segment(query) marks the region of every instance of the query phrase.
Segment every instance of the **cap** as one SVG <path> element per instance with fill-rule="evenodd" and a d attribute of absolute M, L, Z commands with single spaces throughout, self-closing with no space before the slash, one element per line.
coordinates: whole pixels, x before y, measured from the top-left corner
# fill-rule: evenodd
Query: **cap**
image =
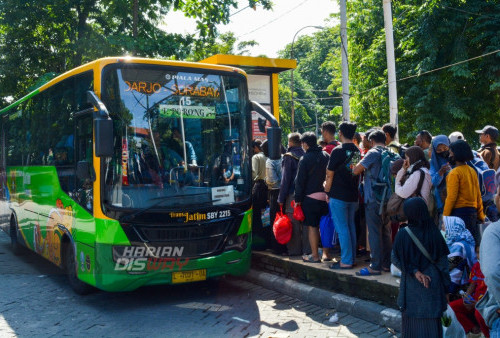
<path fill-rule="evenodd" d="M 496 140 L 497 139 L 499 135 L 499 130 L 495 127 L 490 125 L 486 125 L 482 130 L 476 130 L 475 132 L 479 134 L 488 134 L 494 140 Z"/>
<path fill-rule="evenodd" d="M 464 140 L 465 142 L 465 139 L 462 133 L 458 131 L 454 131 L 456 132 L 452 132 L 448 137 L 451 144 L 452 143 L 458 140 Z"/>

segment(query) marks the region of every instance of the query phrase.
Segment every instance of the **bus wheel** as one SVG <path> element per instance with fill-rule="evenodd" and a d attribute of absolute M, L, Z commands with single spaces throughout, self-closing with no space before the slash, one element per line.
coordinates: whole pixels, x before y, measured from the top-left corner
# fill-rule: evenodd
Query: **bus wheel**
<path fill-rule="evenodd" d="M 18 227 L 14 217 L 12 217 L 10 223 L 10 231 L 11 245 L 11 249 L 15 256 L 16 255 L 21 255 L 25 252 L 23 247 L 20 243 L 18 239 Z"/>
<path fill-rule="evenodd" d="M 76 294 L 83 295 L 89 294 L 94 288 L 90 285 L 79 280 L 77 276 L 77 268 L 75 256 L 74 249 L 72 245 L 68 240 L 64 244 L 64 253 L 63 257 L 64 261 L 64 268 L 67 275 L 68 280 L 69 284 Z"/>

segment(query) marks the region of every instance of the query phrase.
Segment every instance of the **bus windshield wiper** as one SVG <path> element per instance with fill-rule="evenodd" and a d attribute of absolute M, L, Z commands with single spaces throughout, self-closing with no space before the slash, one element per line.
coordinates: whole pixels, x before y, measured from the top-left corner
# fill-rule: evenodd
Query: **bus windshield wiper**
<path fill-rule="evenodd" d="M 184 197 L 191 196 L 205 195 L 207 193 L 199 193 L 195 194 L 181 195 L 167 196 L 163 196 L 150 199 L 151 200 L 157 200 L 157 202 L 148 207 L 144 208 L 132 213 L 125 215 L 121 217 L 120 221 L 129 221 L 135 218 L 139 215 L 145 212 L 150 210 L 155 207 L 161 204 L 166 200 Z M 175 204 L 177 205 L 172 205 L 177 208 L 183 206 L 180 204 Z"/>

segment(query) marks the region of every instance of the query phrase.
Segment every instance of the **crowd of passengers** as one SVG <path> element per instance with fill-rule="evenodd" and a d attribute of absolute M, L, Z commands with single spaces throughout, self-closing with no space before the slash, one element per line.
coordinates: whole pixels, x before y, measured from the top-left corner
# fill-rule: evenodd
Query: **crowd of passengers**
<path fill-rule="evenodd" d="M 500 134 L 496 127 L 489 125 L 478 131 L 481 148 L 476 151 L 471 149 L 461 132 L 434 136 L 424 129 L 418 133 L 413 146 L 403 146 L 396 141 L 397 128 L 390 124 L 358 133 L 356 123 L 344 122 L 337 127 L 333 122 L 324 122 L 321 127 L 322 137 L 318 140 L 315 134 L 311 132 L 289 134 L 287 148 L 282 147 L 282 157 L 277 160 L 269 160 L 267 141 L 254 140 L 252 144 L 254 154 L 252 158 L 254 229 L 255 237 L 262 239 L 258 248 L 272 250 L 275 254 L 287 256 L 301 256 L 304 262 L 314 264 L 326 262 L 330 269 L 356 269 L 356 257 L 363 258 L 369 252 L 369 265 L 355 273 L 363 277 L 392 272 L 401 277 L 398 303 L 403 315 L 403 337 L 442 337 L 441 316 L 449 304 L 466 333 L 497 337 L 500 333 L 500 225 L 499 217 L 500 201 L 500 154 L 496 142 Z M 273 236 L 272 226 L 278 212 L 286 214 L 292 222 L 292 237 L 286 245 L 279 244 Z M 331 244 L 321 240 L 320 224 L 323 218 L 330 216 L 336 232 Z M 293 217 L 294 207 L 302 207 L 304 221 L 298 221 Z M 270 226 L 263 225 L 261 216 L 267 207 L 270 215 Z M 384 184 L 383 177 L 390 177 L 388 188 Z"/>

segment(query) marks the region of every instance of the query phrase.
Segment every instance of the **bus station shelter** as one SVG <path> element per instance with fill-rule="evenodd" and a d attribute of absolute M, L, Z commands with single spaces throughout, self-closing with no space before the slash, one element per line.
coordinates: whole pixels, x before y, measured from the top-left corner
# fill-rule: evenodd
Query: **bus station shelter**
<path fill-rule="evenodd" d="M 242 69 L 248 74 L 248 87 L 250 100 L 258 102 L 275 116 L 279 122 L 278 73 L 296 68 L 297 64 L 296 60 L 290 59 L 271 58 L 221 54 L 217 54 L 199 62 L 205 63 L 232 66 Z M 259 118 L 264 119 L 256 112 L 252 112 L 252 134 L 253 138 L 266 139 L 266 134 L 260 131 L 258 124 Z"/>

